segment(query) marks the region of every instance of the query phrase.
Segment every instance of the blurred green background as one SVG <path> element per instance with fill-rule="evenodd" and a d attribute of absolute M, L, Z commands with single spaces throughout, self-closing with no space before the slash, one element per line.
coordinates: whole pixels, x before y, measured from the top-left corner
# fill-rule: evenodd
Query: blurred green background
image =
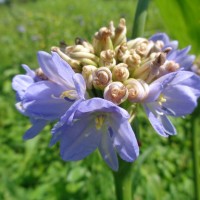
<path fill-rule="evenodd" d="M 20 64 L 26 64 L 33 68 L 38 68 L 36 54 L 38 50 L 50 51 L 50 47 L 57 45 L 63 40 L 68 44 L 73 44 L 75 37 L 79 36 L 90 41 L 95 31 L 108 24 L 111 19 L 117 24 L 121 17 L 126 18 L 129 38 L 131 36 L 132 26 L 136 4 L 136 0 L 56 0 L 52 1 L 46 0 L 14 0 L 6 1 L 0 0 L 0 126 L 0 200 L 75 200 L 79 199 L 94 200 L 115 200 L 115 191 L 112 174 L 97 152 L 79 162 L 63 162 L 59 156 L 59 145 L 49 148 L 50 132 L 51 126 L 46 127 L 44 131 L 35 138 L 29 141 L 23 141 L 22 135 L 30 126 L 29 120 L 17 112 L 15 108 L 15 95 L 11 87 L 12 76 L 23 72 Z M 193 116 L 182 119 L 174 119 L 173 122 L 177 128 L 179 135 L 167 138 L 162 138 L 156 134 L 141 111 L 140 118 L 140 125 L 141 151 L 139 159 L 134 163 L 135 167 L 133 182 L 134 200 L 189 200 L 195 199 L 194 184 L 195 176 L 193 172 L 193 144 L 192 140 L 193 136 L 191 120 L 196 119 L 199 114 L 198 109 Z M 171 0 L 167 1 L 151 0 L 149 7 L 144 37 L 148 37 L 157 32 L 167 32 L 171 39 L 178 40 L 180 49 L 192 44 L 192 53 L 200 56 L 200 7 L 197 0 Z"/>

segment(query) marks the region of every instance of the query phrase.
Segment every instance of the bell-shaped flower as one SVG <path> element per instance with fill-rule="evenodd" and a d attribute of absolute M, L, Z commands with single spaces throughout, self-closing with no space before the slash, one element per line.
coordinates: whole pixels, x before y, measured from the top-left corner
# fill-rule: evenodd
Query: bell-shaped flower
<path fill-rule="evenodd" d="M 45 52 L 40 51 L 38 54 L 38 60 L 43 73 L 47 78 L 44 80 L 37 81 L 27 87 L 18 105 L 18 109 L 25 115 L 29 116 L 33 122 L 37 121 L 37 123 L 42 122 L 52 121 L 60 118 L 69 108 L 74 102 L 78 99 L 84 98 L 86 88 L 84 80 L 81 74 L 76 74 L 68 64 L 60 58 L 58 54 L 53 52 L 52 55 Z M 39 130 L 37 124 L 34 129 L 25 134 L 24 138 L 27 139 L 31 138 L 38 134 L 38 131 L 33 130 Z M 43 122 L 43 127 L 45 126 Z"/>
<path fill-rule="evenodd" d="M 36 72 L 32 70 L 26 65 L 22 65 L 22 66 L 26 72 L 26 74 L 23 74 L 17 75 L 13 78 L 12 83 L 12 87 L 16 92 L 16 101 L 17 99 L 16 107 L 22 114 L 27 115 L 23 109 L 22 108 L 22 101 L 26 92 L 28 87 L 33 84 L 39 81 L 42 81 L 42 77 L 38 76 L 37 70 Z M 46 120 L 42 119 L 38 119 L 34 117 L 30 117 L 30 120 L 32 124 L 32 127 L 27 130 L 23 137 L 25 139 L 29 139 L 33 137 L 39 133 L 46 125 L 49 122 Z M 41 76 L 41 71 L 40 74 Z"/>
<path fill-rule="evenodd" d="M 66 119 L 64 123 L 59 123 L 54 127 L 52 132 L 53 134 L 51 142 L 51 145 L 55 144 L 58 141 L 60 141 L 60 153 L 63 160 L 68 161 L 73 161 L 80 160 L 87 156 L 97 149 L 101 152 L 100 153 L 107 164 L 114 170 L 118 170 L 118 161 L 116 151 L 122 159 L 128 162 L 133 162 L 137 157 L 139 153 L 139 149 L 136 138 L 132 129 L 128 121 L 129 117 L 130 117 L 127 111 L 117 106 L 111 102 L 104 99 L 98 98 L 94 98 L 80 102 L 74 109 L 66 111 L 71 115 L 65 114 L 68 115 L 68 119 Z"/>
<path fill-rule="evenodd" d="M 186 71 L 179 71 L 177 72 L 171 73 L 163 76 L 151 83 L 149 87 L 149 93 L 148 97 L 144 101 L 144 107 L 147 115 L 151 124 L 158 134 L 167 137 L 168 135 L 172 135 L 176 134 L 176 129 L 170 121 L 167 116 L 178 117 L 183 116 L 189 114 L 194 110 L 197 105 L 197 100 L 200 95 L 200 87 L 199 89 L 200 81 L 200 77 L 196 75 L 192 72 Z"/>

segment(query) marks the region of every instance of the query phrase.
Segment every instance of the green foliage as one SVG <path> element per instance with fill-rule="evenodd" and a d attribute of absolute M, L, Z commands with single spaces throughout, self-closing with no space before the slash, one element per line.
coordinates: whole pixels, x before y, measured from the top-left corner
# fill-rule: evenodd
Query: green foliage
<path fill-rule="evenodd" d="M 8 4 L 0 5 L 0 41 L 1 47 L 0 56 L 1 60 L 0 65 L 0 147 L 0 200 L 44 200 L 65 199 L 69 200 L 84 199 L 91 200 L 95 199 L 100 200 L 115 200 L 115 192 L 112 174 L 97 152 L 80 162 L 63 162 L 59 156 L 59 145 L 50 148 L 49 145 L 51 124 L 37 137 L 29 141 L 23 141 L 21 137 L 30 124 L 27 118 L 19 114 L 14 107 L 15 99 L 14 93 L 11 88 L 11 81 L 14 74 L 24 73 L 20 66 L 24 62 L 32 68 L 38 68 L 36 56 L 38 50 L 50 51 L 51 46 L 58 45 L 61 40 L 65 40 L 67 44 L 72 44 L 75 37 L 80 36 L 86 39 L 90 40 L 95 31 L 112 20 L 117 24 L 120 17 L 125 17 L 127 21 L 128 34 L 130 38 L 136 1 L 130 0 L 81 0 L 76 1 L 72 0 L 63 1 L 59 0 L 54 1 L 44 0 L 37 1 L 19 0 L 11 0 Z M 166 200 L 193 199 L 193 181 L 191 151 L 191 132 L 185 133 L 184 127 L 188 125 L 181 119 L 175 119 L 174 123 L 178 129 L 178 135 L 167 139 L 159 137 L 150 126 L 141 111 L 139 117 L 140 139 L 142 144 L 140 158 L 134 163 L 135 167 L 133 179 L 133 188 L 136 200 L 144 199 L 148 200 L 161 199 Z M 198 25 L 199 21 L 198 12 L 194 9 L 200 7 L 195 4 L 197 0 L 191 2 L 184 0 L 184 3 L 178 1 L 157 1 L 150 4 L 145 36 L 149 36 L 157 31 L 167 30 L 171 37 L 180 41 L 180 46 L 183 47 L 189 44 L 193 45 L 193 52 L 198 53 L 199 35 Z"/>

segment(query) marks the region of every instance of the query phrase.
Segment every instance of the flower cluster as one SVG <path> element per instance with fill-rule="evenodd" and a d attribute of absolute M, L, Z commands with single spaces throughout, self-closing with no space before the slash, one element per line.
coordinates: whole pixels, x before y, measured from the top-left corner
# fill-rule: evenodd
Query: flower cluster
<path fill-rule="evenodd" d="M 80 38 L 75 39 L 75 44 L 70 46 L 64 45 L 61 47 L 51 47 L 51 54 L 41 51 L 37 52 L 39 68 L 34 71 L 30 69 L 27 65 L 22 65 L 26 72 L 26 75 L 16 75 L 13 79 L 12 85 L 17 95 L 17 101 L 16 106 L 19 111 L 30 118 L 32 126 L 24 135 L 24 139 L 29 139 L 35 137 L 48 123 L 57 121 L 52 130 L 51 146 L 60 141 L 60 153 L 63 160 L 80 160 L 87 156 L 95 150 L 98 149 L 106 163 L 114 170 L 118 170 L 118 163 L 117 154 L 124 160 L 128 162 L 133 162 L 139 154 L 139 147 L 133 130 L 131 124 L 136 114 L 135 109 L 138 105 L 142 105 L 151 124 L 157 133 L 165 137 L 176 134 L 176 129 L 167 117 L 170 116 L 177 117 L 192 113 L 197 104 L 197 100 L 200 95 L 200 78 L 194 73 L 191 70 L 195 57 L 188 54 L 190 47 L 179 50 L 177 41 L 170 41 L 169 37 L 163 33 L 156 34 L 148 39 L 144 38 L 138 38 L 127 41 L 126 34 L 127 31 L 126 26 L 125 19 L 121 19 L 117 27 L 111 21 L 108 27 L 103 27 L 94 34 L 92 44 Z"/>

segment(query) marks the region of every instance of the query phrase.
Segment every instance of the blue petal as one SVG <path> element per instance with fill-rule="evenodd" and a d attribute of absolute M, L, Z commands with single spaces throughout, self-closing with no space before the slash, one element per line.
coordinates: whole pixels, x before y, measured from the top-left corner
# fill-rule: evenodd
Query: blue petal
<path fill-rule="evenodd" d="M 148 39 L 151 40 L 155 42 L 159 40 L 163 41 L 165 43 L 163 44 L 168 44 L 170 40 L 169 39 L 168 35 L 164 33 L 157 33 L 155 34 Z"/>
<path fill-rule="evenodd" d="M 147 97 L 144 101 L 145 102 L 152 102 L 157 100 L 160 95 L 170 82 L 172 82 L 172 81 L 176 76 L 177 72 L 173 72 L 175 73 L 170 73 L 163 76 L 159 78 L 153 82 L 149 85 L 149 93 Z"/>
<path fill-rule="evenodd" d="M 82 102 L 81 103 L 77 110 L 75 114 L 75 117 L 81 117 L 82 115 L 85 116 L 89 115 L 94 112 L 102 112 L 109 113 L 115 115 L 119 117 L 123 120 L 125 120 L 129 119 L 130 116 L 127 111 L 123 109 L 118 106 L 117 106 L 111 102 L 101 98 L 91 98 L 93 99 L 86 100 Z"/>
<path fill-rule="evenodd" d="M 32 122 L 32 127 L 26 131 L 26 132 L 23 137 L 24 140 L 26 140 L 30 139 L 34 137 L 40 132 L 42 131 L 45 126 L 46 126 L 47 122 L 46 120 L 37 119 L 33 119 L 31 120 Z"/>
<path fill-rule="evenodd" d="M 22 105 L 27 114 L 30 114 L 30 116 L 41 118 L 48 120 L 53 120 L 61 117 L 72 104 L 72 103 L 60 98 L 58 98 L 62 92 L 62 88 L 58 85 L 52 82 L 46 81 L 41 81 L 31 85 L 24 96 Z"/>
<path fill-rule="evenodd" d="M 17 75 L 13 78 L 12 83 L 12 88 L 16 91 L 19 96 L 20 101 L 23 98 L 26 91 L 29 86 L 34 83 L 33 77 L 32 79 L 30 76 L 24 75 Z"/>
<path fill-rule="evenodd" d="M 57 53 L 53 52 L 52 55 L 52 56 L 46 52 L 40 51 L 38 53 L 38 61 L 44 73 L 48 78 L 56 83 L 64 86 L 69 89 L 73 89 L 74 87 L 73 81 L 72 79 L 72 75 L 75 73 L 70 66 L 64 61 L 62 59 Z"/>
<path fill-rule="evenodd" d="M 67 161 L 68 160 L 80 160 L 92 153 L 98 146 L 100 141 L 100 133 L 96 132 L 96 126 L 95 128 L 93 118 L 87 118 L 76 121 L 73 125 L 66 125 L 61 127 L 59 131 L 62 132 L 61 133 L 59 137 L 60 139 L 60 151 L 62 159 Z M 55 134 L 59 134 L 59 132 L 58 133 Z"/>
<path fill-rule="evenodd" d="M 160 135 L 164 137 L 168 137 L 168 134 L 165 133 L 165 130 L 161 122 L 162 121 L 159 121 L 157 117 L 147 106 L 148 105 L 144 105 L 144 108 L 150 122 L 155 131 Z"/>
<path fill-rule="evenodd" d="M 158 117 L 160 120 L 164 128 L 166 134 L 171 135 L 175 135 L 176 134 L 176 130 L 172 123 L 171 122 L 167 117 L 166 115 L 159 115 Z"/>
<path fill-rule="evenodd" d="M 128 121 L 121 122 L 115 119 L 112 123 L 113 137 L 114 141 L 114 145 L 117 150 L 119 154 L 122 159 L 128 162 L 132 162 L 136 159 L 139 154 L 139 147 L 134 133 Z"/>
<path fill-rule="evenodd" d="M 34 80 L 35 76 L 35 72 L 28 67 L 27 65 L 23 64 L 22 65 L 23 69 L 26 71 L 26 75 L 27 75 L 33 78 Z"/>
<path fill-rule="evenodd" d="M 118 169 L 118 161 L 117 156 L 115 150 L 113 146 L 113 142 L 112 141 L 109 133 L 107 129 L 107 132 L 102 132 L 101 135 L 101 141 L 99 146 L 99 150 L 101 154 L 101 155 L 106 163 L 115 171 L 119 170 Z"/>
<path fill-rule="evenodd" d="M 86 87 L 85 80 L 84 80 L 82 75 L 77 73 L 73 75 L 73 79 L 76 90 L 78 94 L 79 98 L 83 99 L 85 98 L 84 95 L 85 97 Z"/>

